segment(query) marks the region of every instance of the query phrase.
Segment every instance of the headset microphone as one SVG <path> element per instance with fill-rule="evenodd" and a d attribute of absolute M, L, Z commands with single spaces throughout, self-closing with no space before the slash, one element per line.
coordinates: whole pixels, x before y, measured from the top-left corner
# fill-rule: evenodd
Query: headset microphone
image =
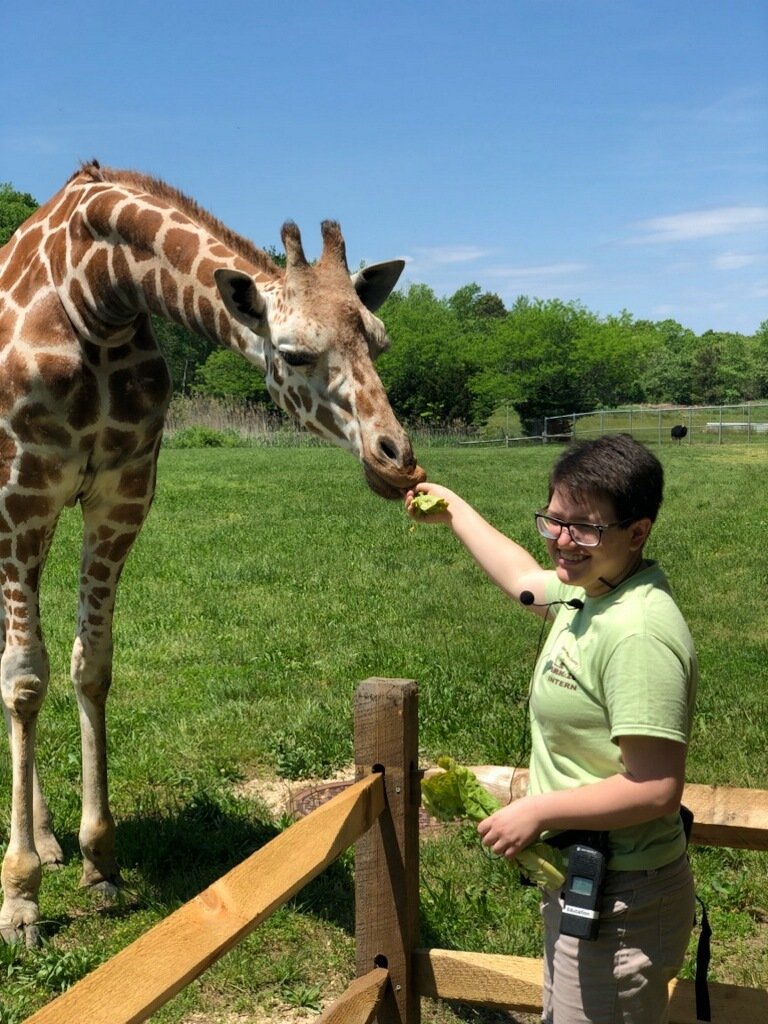
<path fill-rule="evenodd" d="M 525 590 L 520 593 L 519 598 L 521 604 L 527 607 L 545 607 L 549 608 L 558 605 L 563 605 L 572 609 L 579 610 L 584 607 L 584 603 L 579 599 L 572 599 L 567 601 L 559 600 L 549 602 L 537 603 L 532 592 Z"/>

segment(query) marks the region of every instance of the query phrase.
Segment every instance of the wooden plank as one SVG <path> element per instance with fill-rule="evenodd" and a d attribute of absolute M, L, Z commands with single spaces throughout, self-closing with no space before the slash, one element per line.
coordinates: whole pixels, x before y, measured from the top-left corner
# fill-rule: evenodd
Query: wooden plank
<path fill-rule="evenodd" d="M 694 844 L 760 850 L 768 850 L 768 789 L 748 789 L 726 786 L 688 783 L 684 788 L 683 802 L 694 814 L 694 825 L 691 839 Z M 470 766 L 486 789 L 504 803 L 509 802 L 511 786 L 513 799 L 524 795 L 528 776 L 527 769 L 514 769 L 505 766 L 479 765 Z"/>
<path fill-rule="evenodd" d="M 366 975 L 355 979 L 341 996 L 316 1019 L 316 1024 L 369 1024 L 377 1013 L 389 978 L 389 972 L 384 968 L 375 968 Z"/>
<path fill-rule="evenodd" d="M 718 1024 L 757 1024 L 768 1021 L 768 990 L 750 988 L 733 985 L 710 982 L 709 989 L 712 1021 Z M 698 1024 L 695 1009 L 695 991 L 693 982 L 686 980 L 675 980 L 670 985 L 670 1024 Z"/>
<path fill-rule="evenodd" d="M 363 778 L 289 828 L 107 962 L 80 981 L 77 985 L 27 1019 L 26 1024 L 139 1024 L 241 940 L 356 841 L 370 827 L 386 806 L 382 776 L 373 775 Z"/>
<path fill-rule="evenodd" d="M 420 995 L 501 1009 L 538 1012 L 542 1005 L 542 961 L 538 959 L 462 952 L 438 949 L 414 950 L 414 965 L 415 979 Z M 738 1024 L 768 1021 L 768 991 L 710 982 L 711 1019 L 722 1024 Z M 694 983 L 687 980 L 676 980 L 670 984 L 670 1024 L 696 1024 Z"/>
<path fill-rule="evenodd" d="M 516 1009 L 529 1012 L 541 1011 L 542 1005 L 542 960 L 506 955 L 472 953 L 440 949 L 417 949 L 413 955 L 415 978 L 419 993 L 423 997 L 451 1000 L 498 1009 Z"/>
<path fill-rule="evenodd" d="M 411 980 L 412 970 L 411 951 L 415 945 L 419 918 L 419 837 L 420 773 L 418 769 L 418 716 L 416 683 L 408 680 L 368 679 L 358 687 L 355 704 L 355 756 L 357 777 L 378 771 L 383 773 L 387 804 L 386 810 L 356 845 L 356 933 L 357 975 L 365 975 L 373 966 L 388 967 L 391 981 L 377 1014 L 378 1024 L 419 1024 L 420 1001 Z"/>
<path fill-rule="evenodd" d="M 692 843 L 713 846 L 723 846 L 755 850 L 768 850 L 768 789 L 744 789 L 714 785 L 687 784 L 684 791 L 683 801 L 694 813 Z"/>

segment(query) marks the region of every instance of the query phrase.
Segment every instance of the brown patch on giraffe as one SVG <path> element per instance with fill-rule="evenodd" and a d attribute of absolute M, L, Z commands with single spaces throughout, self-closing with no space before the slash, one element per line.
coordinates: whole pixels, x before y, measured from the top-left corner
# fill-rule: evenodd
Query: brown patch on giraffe
<path fill-rule="evenodd" d="M 299 387 L 297 391 L 304 408 L 307 413 L 311 412 L 314 403 L 311 391 L 306 387 Z"/>
<path fill-rule="evenodd" d="M 170 384 L 169 376 L 166 363 L 162 357 L 147 359 L 137 367 L 131 367 L 114 371 L 109 380 L 110 412 L 111 417 L 121 422 L 130 423 L 138 423 L 155 409 L 165 407 Z"/>
<path fill-rule="evenodd" d="M 188 323 L 192 324 L 195 320 L 195 291 L 194 286 L 190 284 L 183 288 L 182 305 L 184 315 Z"/>
<path fill-rule="evenodd" d="M 69 420 L 74 429 L 79 431 L 95 423 L 99 417 L 101 405 L 98 382 L 93 372 L 87 366 L 81 366 L 79 376 L 76 387 L 71 396 L 69 402 L 70 409 Z"/>
<path fill-rule="evenodd" d="M 28 265 L 35 256 L 38 248 L 43 239 L 44 233 L 42 224 L 36 224 L 26 230 L 22 235 L 17 237 L 15 246 L 12 257 L 13 261 L 23 265 Z"/>
<path fill-rule="evenodd" d="M 92 562 L 89 567 L 88 572 L 88 576 L 101 582 L 105 582 L 111 577 L 111 570 L 108 566 L 101 562 Z"/>
<path fill-rule="evenodd" d="M 157 306 L 159 293 L 156 275 L 156 271 L 153 266 L 141 279 L 140 284 L 142 290 L 147 298 L 149 305 L 154 308 Z"/>
<path fill-rule="evenodd" d="M 160 282 L 161 289 L 167 306 L 174 309 L 178 303 L 178 287 L 175 279 L 171 273 L 164 267 L 161 269 Z"/>
<path fill-rule="evenodd" d="M 15 349 L 11 349 L 5 361 L 3 368 L 3 387 L 0 393 L 0 413 L 5 413 L 10 411 L 16 403 L 18 399 L 29 392 L 31 388 L 31 377 L 26 359 L 18 353 Z"/>
<path fill-rule="evenodd" d="M 163 242 L 163 251 L 172 265 L 182 274 L 189 274 L 199 251 L 200 243 L 198 236 L 191 231 L 180 228 L 171 228 L 167 232 Z"/>
<path fill-rule="evenodd" d="M 137 526 L 142 524 L 146 514 L 146 510 L 144 504 L 130 504 L 126 503 L 118 505 L 112 507 L 109 512 L 109 519 L 117 523 Z"/>
<path fill-rule="evenodd" d="M 120 430 L 116 428 L 107 428 L 102 435 L 102 447 L 105 453 L 112 455 L 126 455 L 133 454 L 136 444 L 136 432 Z"/>
<path fill-rule="evenodd" d="M 57 295 L 53 294 L 44 299 L 37 301 L 26 311 L 25 316 L 24 328 L 35 341 L 35 346 L 39 348 L 43 346 L 59 346 L 71 339 L 73 333 L 71 324 L 61 306 L 61 302 Z"/>
<path fill-rule="evenodd" d="M 19 583 L 19 571 L 16 565 L 10 563 L 5 568 L 4 574 L 6 582 L 13 583 Z"/>
<path fill-rule="evenodd" d="M 78 363 L 75 359 L 65 355 L 56 354 L 49 352 L 42 352 L 35 355 L 35 361 L 39 377 L 49 392 L 55 399 L 60 400 L 68 396 L 77 384 L 77 378 L 80 368 Z"/>
<path fill-rule="evenodd" d="M 22 533 L 17 534 L 15 538 L 15 557 L 20 563 L 24 564 L 38 557 L 42 548 L 43 533 L 37 529 L 30 529 Z"/>
<path fill-rule="evenodd" d="M 46 407 L 41 403 L 33 403 L 20 409 L 11 421 L 11 426 L 22 444 L 29 443 L 37 444 L 49 447 L 70 447 L 72 440 L 71 434 Z"/>
<path fill-rule="evenodd" d="M 107 363 L 116 363 L 125 361 L 129 359 L 133 351 L 132 343 L 126 342 L 119 345 L 111 346 L 106 350 Z"/>
<path fill-rule="evenodd" d="M 145 248 L 135 237 L 137 233 L 135 226 L 140 219 L 142 230 L 149 237 L 153 239 L 163 224 L 163 216 L 158 210 L 144 210 L 137 204 L 131 203 L 122 207 L 116 221 L 116 226 L 121 237 L 131 244 L 134 254 L 139 258 L 152 258 L 153 254 L 151 247 Z"/>
<path fill-rule="evenodd" d="M 211 259 L 202 259 L 198 267 L 197 274 L 197 280 L 204 288 L 211 288 L 215 287 L 214 271 L 220 266 Z"/>
<path fill-rule="evenodd" d="M 201 295 L 198 304 L 199 318 L 206 332 L 210 335 L 215 336 L 216 330 L 216 311 L 212 303 L 205 295 Z"/>
<path fill-rule="evenodd" d="M 111 279 L 109 254 L 105 246 L 97 246 L 88 260 L 85 270 L 87 274 L 91 291 L 94 294 L 98 293 L 107 294 L 110 287 Z"/>
<path fill-rule="evenodd" d="M 0 429 L 0 461 L 12 461 L 15 457 L 18 451 L 18 447 L 14 438 L 3 429 Z"/>
<path fill-rule="evenodd" d="M 245 350 L 245 341 L 241 338 L 233 339 L 229 316 L 224 310 L 220 310 L 218 317 L 218 335 L 224 345 L 231 345 L 235 339 L 241 352 Z"/>
<path fill-rule="evenodd" d="M 293 416 L 297 416 L 297 407 L 289 391 L 287 391 L 280 396 L 279 392 L 269 391 L 272 396 L 289 414 Z"/>
<path fill-rule="evenodd" d="M 328 431 L 334 435 L 344 439 L 344 434 L 336 422 L 331 412 L 324 406 L 320 405 L 317 412 L 316 417 L 320 424 Z"/>
<path fill-rule="evenodd" d="M 114 215 L 115 209 L 114 197 L 110 193 L 111 189 L 93 188 L 83 203 L 83 215 L 91 230 L 96 232 L 103 237 L 111 235 L 115 228 L 115 219 Z"/>
<path fill-rule="evenodd" d="M 368 394 L 364 391 L 360 391 L 357 396 L 357 410 L 360 417 L 365 419 L 369 419 L 375 414 L 375 405 Z"/>
<path fill-rule="evenodd" d="M 133 282 L 133 274 L 127 258 L 123 249 L 119 247 L 112 247 L 111 252 L 112 261 L 111 266 L 111 272 L 109 276 L 109 282 L 114 282 L 119 284 L 123 288 L 129 288 L 132 295 L 134 289 Z"/>
<path fill-rule="evenodd" d="M 145 463 L 128 467 L 123 471 L 116 491 L 124 498 L 143 498 L 149 493 L 154 470 L 150 463 Z"/>
<path fill-rule="evenodd" d="M 43 495 L 12 493 L 6 496 L 6 510 L 11 521 L 17 525 L 35 518 L 48 518 L 52 510 L 52 501 Z"/>
<path fill-rule="evenodd" d="M 121 564 L 125 559 L 137 534 L 131 533 L 119 535 L 116 539 L 110 542 L 104 541 L 95 552 L 98 557 L 114 563 Z"/>
<path fill-rule="evenodd" d="M 20 460 L 18 474 L 18 483 L 20 487 L 28 489 L 45 489 L 54 484 L 60 482 L 62 475 L 62 464 L 59 458 L 24 452 Z"/>

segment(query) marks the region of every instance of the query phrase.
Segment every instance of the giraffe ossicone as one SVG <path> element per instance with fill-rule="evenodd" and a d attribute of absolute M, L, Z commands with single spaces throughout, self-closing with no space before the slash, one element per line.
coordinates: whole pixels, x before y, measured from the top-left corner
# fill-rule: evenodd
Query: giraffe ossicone
<path fill-rule="evenodd" d="M 321 223 L 322 253 L 316 264 L 306 260 L 298 227 L 284 224 L 285 269 L 168 184 L 135 172 L 109 170 L 94 162 L 82 166 L 53 198 L 38 209 L 0 251 L 0 582 L 3 600 L 0 616 L 0 686 L 12 753 L 13 779 L 10 835 L 2 868 L 1 938 L 33 944 L 38 939 L 40 866 L 62 861 L 35 765 L 35 729 L 48 684 L 48 661 L 40 619 L 39 588 L 43 567 L 62 507 L 80 502 L 84 524 L 78 619 L 70 671 L 80 712 L 83 798 L 79 838 L 83 861 L 82 884 L 110 890 L 120 883 L 108 794 L 105 707 L 112 674 L 112 623 L 116 591 L 123 565 L 147 515 L 154 494 L 157 458 L 172 382 L 150 325 L 153 313 L 239 352 L 263 372 L 271 399 L 304 426 L 358 456 L 371 489 L 394 499 L 423 479 L 407 435 L 393 413 L 373 363 L 389 342 L 376 311 L 396 284 L 404 265 L 400 260 L 371 265 L 350 275 L 341 230 L 333 220 Z"/>

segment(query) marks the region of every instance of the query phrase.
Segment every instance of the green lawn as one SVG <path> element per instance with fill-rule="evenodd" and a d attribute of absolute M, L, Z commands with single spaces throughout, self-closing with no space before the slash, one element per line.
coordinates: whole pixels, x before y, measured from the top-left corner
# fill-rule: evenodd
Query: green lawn
<path fill-rule="evenodd" d="M 444 528 L 411 525 L 398 503 L 385 503 L 369 492 L 353 459 L 333 448 L 164 450 L 155 506 L 125 570 L 117 607 L 114 685 L 109 705 L 111 793 L 127 890 L 121 905 L 104 910 L 76 888 L 79 760 L 76 712 L 67 672 L 76 604 L 80 526 L 76 510 L 64 515 L 46 571 L 43 613 L 53 672 L 39 731 L 40 767 L 69 865 L 45 878 L 41 902 L 48 945 L 41 953 L 0 948 L 0 1024 L 14 1024 L 77 975 L 109 956 L 271 837 L 283 824 L 263 803 L 240 795 L 244 779 L 325 777 L 352 761 L 352 709 L 355 686 L 369 676 L 411 677 L 419 683 L 422 763 L 445 751 L 468 763 L 513 763 L 521 747 L 525 692 L 539 637 L 539 625 L 494 589 Z M 700 699 L 689 765 L 690 781 L 768 788 L 767 728 L 768 564 L 760 536 L 768 524 L 766 489 L 768 451 L 754 447 L 719 449 L 665 446 L 667 496 L 647 553 L 663 561 L 694 634 L 701 659 Z M 153 1019 L 169 1024 L 191 1019 L 193 1014 L 240 1013 L 239 1024 L 291 1007 L 315 1009 L 328 992 L 341 988 L 353 971 L 351 857 L 346 857 Z M 460 830 L 424 842 L 422 884 L 425 943 L 460 948 L 538 955 L 535 893 L 509 884 L 509 868 L 483 855 L 473 834 Z M 714 930 L 713 977 L 768 986 L 768 867 L 765 854 L 696 849 L 695 866 Z M 546 476 L 557 449 L 473 450 L 440 447 L 418 453 L 430 476 L 463 493 L 500 528 L 544 555 L 530 514 L 546 498 Z M 0 786 L 9 792 L 8 757 L 0 759 Z M 0 812 L 0 841 L 8 833 L 6 805 Z"/>

